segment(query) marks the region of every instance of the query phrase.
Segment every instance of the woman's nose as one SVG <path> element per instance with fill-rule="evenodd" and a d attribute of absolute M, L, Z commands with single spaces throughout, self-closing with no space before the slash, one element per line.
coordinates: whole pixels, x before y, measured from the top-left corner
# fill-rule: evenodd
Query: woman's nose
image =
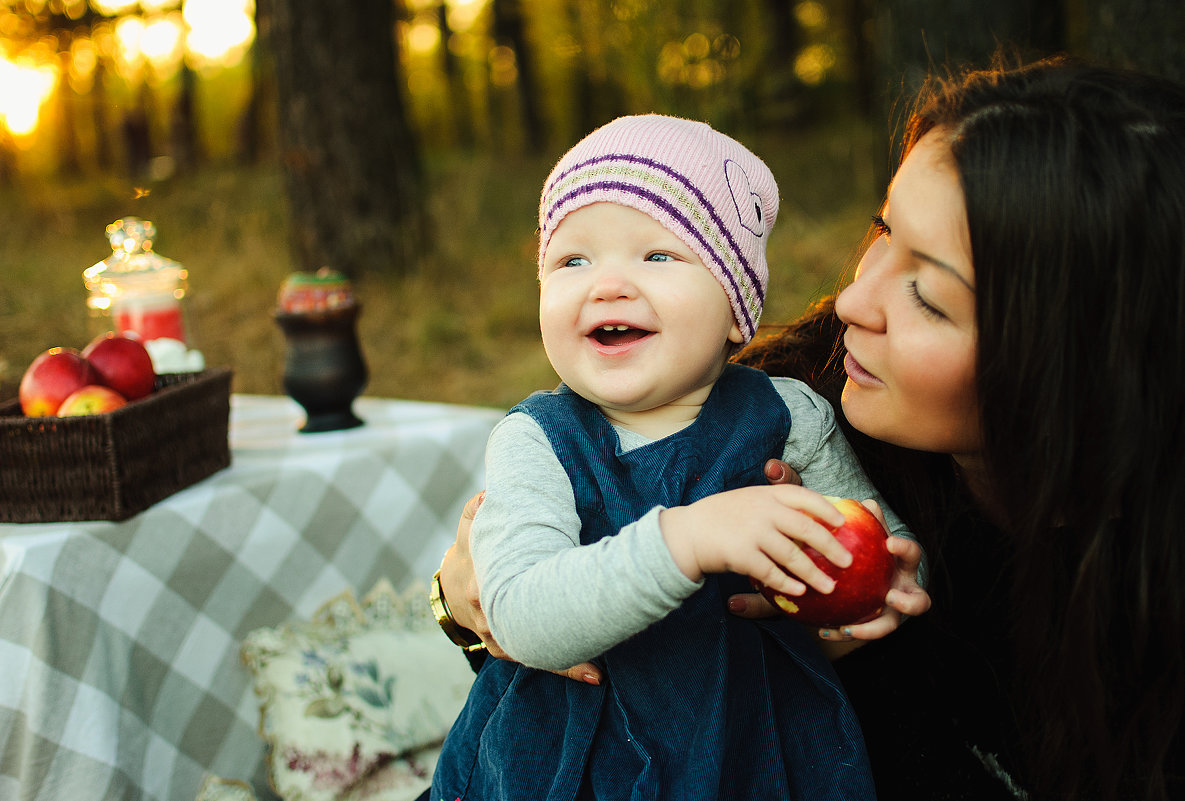
<path fill-rule="evenodd" d="M 884 305 L 885 293 L 888 289 L 884 281 L 884 270 L 879 262 L 883 257 L 883 243 L 879 242 L 873 245 L 860 261 L 854 280 L 837 296 L 835 305 L 836 314 L 844 323 L 875 331 L 883 331 L 885 327 Z"/>

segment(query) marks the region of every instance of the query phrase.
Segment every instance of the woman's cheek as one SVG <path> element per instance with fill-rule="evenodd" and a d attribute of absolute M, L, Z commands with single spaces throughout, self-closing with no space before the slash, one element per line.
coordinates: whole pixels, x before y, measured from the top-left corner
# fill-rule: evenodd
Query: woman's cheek
<path fill-rule="evenodd" d="M 978 406 L 976 393 L 973 349 L 961 347 L 918 348 L 906 374 L 902 393 L 903 407 L 899 411 L 903 420 L 912 420 L 917 427 L 912 436 L 919 440 L 915 446 L 925 450 L 955 453 L 964 453 L 978 450 L 980 440 Z"/>

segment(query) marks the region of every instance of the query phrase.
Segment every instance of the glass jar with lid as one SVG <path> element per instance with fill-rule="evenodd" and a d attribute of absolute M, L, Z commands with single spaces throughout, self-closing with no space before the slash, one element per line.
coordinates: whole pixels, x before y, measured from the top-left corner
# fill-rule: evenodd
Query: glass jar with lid
<path fill-rule="evenodd" d="M 106 231 L 113 253 L 83 272 L 83 279 L 88 292 L 87 305 L 96 316 L 109 319 L 108 328 L 119 333 L 133 332 L 146 342 L 164 338 L 189 343 L 183 300 L 187 291 L 187 271 L 181 264 L 152 251 L 156 230 L 152 222 L 133 217 L 125 217 L 108 225 Z"/>

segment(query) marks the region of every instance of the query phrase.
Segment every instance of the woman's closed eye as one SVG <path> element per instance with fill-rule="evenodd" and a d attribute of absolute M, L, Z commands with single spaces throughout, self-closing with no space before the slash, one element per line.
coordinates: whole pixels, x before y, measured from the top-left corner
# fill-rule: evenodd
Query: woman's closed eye
<path fill-rule="evenodd" d="M 929 303 L 924 299 L 919 290 L 917 280 L 910 280 L 907 285 L 907 290 L 913 303 L 926 315 L 938 320 L 947 319 L 946 315 L 940 310 Z"/>
<path fill-rule="evenodd" d="M 889 237 L 891 233 L 891 229 L 881 214 L 876 214 L 871 217 L 873 230 L 878 237 L 880 236 Z"/>

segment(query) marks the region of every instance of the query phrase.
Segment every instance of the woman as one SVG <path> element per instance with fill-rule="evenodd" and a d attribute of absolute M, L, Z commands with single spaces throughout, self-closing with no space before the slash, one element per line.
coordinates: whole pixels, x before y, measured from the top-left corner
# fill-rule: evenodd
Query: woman
<path fill-rule="evenodd" d="M 902 160 L 853 283 L 830 304 L 741 356 L 749 364 L 808 380 L 841 408 L 853 444 L 877 486 L 922 539 L 930 558 L 932 610 L 835 661 L 863 727 L 879 791 L 884 798 L 1185 798 L 1182 722 L 1185 693 L 1185 421 L 1185 90 L 1156 78 L 1053 60 L 1016 70 L 992 70 L 932 84 L 922 93 L 908 126 Z M 443 569 L 448 596 L 466 596 L 465 526 Z M 771 613 L 757 596 L 739 596 L 730 605 L 745 617 Z M 479 632 L 485 628 L 474 592 L 458 621 Z M 834 642 L 863 634 L 855 628 L 820 633 Z M 572 675 L 595 681 L 595 668 L 585 665 Z"/>

